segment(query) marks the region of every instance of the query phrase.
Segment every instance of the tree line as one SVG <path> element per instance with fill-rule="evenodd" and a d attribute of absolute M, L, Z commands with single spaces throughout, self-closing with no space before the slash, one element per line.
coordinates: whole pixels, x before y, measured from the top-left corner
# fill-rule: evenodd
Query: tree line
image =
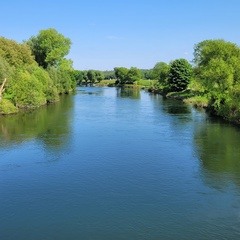
<path fill-rule="evenodd" d="M 236 123 L 240 123 L 240 47 L 234 43 L 219 39 L 216 40 L 205 40 L 199 43 L 194 46 L 194 57 L 191 63 L 182 58 L 173 60 L 168 64 L 164 62 L 158 62 L 151 70 L 141 70 L 133 67 L 129 69 L 122 67 L 118 67 L 114 68 L 114 72 L 116 80 L 116 85 L 132 84 L 141 78 L 152 80 L 154 80 L 149 89 L 149 91 L 162 94 L 165 96 L 178 98 L 191 103 L 197 106 L 204 106 L 212 113 L 225 119 Z"/>
<path fill-rule="evenodd" d="M 234 43 L 219 39 L 216 40 L 205 40 L 199 43 L 194 46 L 194 57 L 191 64 L 185 59 L 181 58 L 172 61 L 168 64 L 164 62 L 158 62 L 151 70 L 141 70 L 121 68 L 115 68 L 115 75 L 118 83 L 126 84 L 131 84 L 139 78 L 147 78 L 151 80 L 155 80 L 149 90 L 149 91 L 161 94 L 168 97 L 172 97 L 182 99 L 186 102 L 190 102 L 197 106 L 206 107 L 208 111 L 229 121 L 240 124 L 240 47 Z"/>
<path fill-rule="evenodd" d="M 46 30 L 41 30 L 37 36 L 33 36 L 22 43 L 17 43 L 16 41 L 0 37 L 0 114 L 6 114 L 15 112 L 22 108 L 32 108 L 58 101 L 60 94 L 68 93 L 75 90 L 77 84 L 88 84 L 92 85 L 98 83 L 103 80 L 115 80 L 115 86 L 122 86 L 126 84 L 133 84 L 137 82 L 141 79 L 146 79 L 151 82 L 149 90 L 156 93 L 160 93 L 166 96 L 185 98 L 185 100 L 200 106 L 206 106 L 211 112 L 228 120 L 240 123 L 240 50 L 239 46 L 233 43 L 222 40 L 206 40 L 199 43 L 194 46 L 194 57 L 191 63 L 182 58 L 173 60 L 169 63 L 161 62 L 156 63 L 152 69 L 139 69 L 135 67 L 128 68 L 122 67 L 116 67 L 110 71 L 88 70 L 83 71 L 73 69 L 73 64 L 71 60 L 66 58 L 71 46 L 71 40 L 59 33 L 55 29 L 51 28 Z"/>

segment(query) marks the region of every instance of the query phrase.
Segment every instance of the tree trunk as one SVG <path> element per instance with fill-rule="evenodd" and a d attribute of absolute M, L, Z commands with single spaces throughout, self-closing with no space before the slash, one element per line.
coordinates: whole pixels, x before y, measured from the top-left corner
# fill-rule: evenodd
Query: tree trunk
<path fill-rule="evenodd" d="M 7 79 L 5 78 L 1 86 L 0 91 L 0 103 L 2 100 L 2 93 L 3 93 L 5 89 L 4 86 L 6 82 Z"/>

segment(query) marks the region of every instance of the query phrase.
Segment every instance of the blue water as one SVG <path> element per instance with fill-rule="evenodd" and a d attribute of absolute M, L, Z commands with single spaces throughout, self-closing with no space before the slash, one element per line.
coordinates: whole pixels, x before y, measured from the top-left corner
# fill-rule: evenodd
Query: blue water
<path fill-rule="evenodd" d="M 146 239 L 150 240 L 169 239 L 240 239 L 240 128 L 210 117 L 202 110 L 197 110 L 180 102 L 165 100 L 160 96 L 151 95 L 147 92 L 128 89 L 123 90 L 114 88 L 79 88 L 76 94 L 63 97 L 59 103 L 28 112 L 0 118 L 0 239 L 36 240 L 69 239 L 99 240 L 122 239 Z"/>

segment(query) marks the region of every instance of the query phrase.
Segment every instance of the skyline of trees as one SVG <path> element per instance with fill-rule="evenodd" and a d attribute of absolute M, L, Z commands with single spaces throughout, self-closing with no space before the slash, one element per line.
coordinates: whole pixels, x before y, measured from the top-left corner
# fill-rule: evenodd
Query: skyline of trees
<path fill-rule="evenodd" d="M 135 67 L 128 68 L 124 67 L 116 67 L 112 70 L 108 71 L 103 71 L 91 69 L 87 70 L 78 70 L 74 69 L 72 60 L 66 58 L 71 46 L 71 40 L 52 28 L 39 31 L 38 36 L 31 36 L 28 40 L 21 43 L 0 36 L 0 87 L 6 77 L 8 79 L 4 85 L 5 91 L 1 91 L 0 109 L 0 113 L 8 113 L 16 111 L 19 108 L 29 108 L 38 107 L 45 104 L 58 101 L 60 94 L 64 94 L 74 90 L 77 84 L 83 83 L 93 85 L 105 79 L 115 79 L 118 86 L 139 83 L 140 79 L 155 80 L 151 85 L 159 93 L 179 92 L 187 90 L 191 91 L 194 96 L 201 98 L 203 96 L 214 113 L 226 119 L 240 122 L 240 50 L 239 46 L 233 43 L 222 40 L 205 40 L 199 43 L 194 46 L 194 57 L 192 63 L 184 59 L 176 59 L 168 63 L 162 62 L 158 62 L 150 69 L 139 69 Z"/>

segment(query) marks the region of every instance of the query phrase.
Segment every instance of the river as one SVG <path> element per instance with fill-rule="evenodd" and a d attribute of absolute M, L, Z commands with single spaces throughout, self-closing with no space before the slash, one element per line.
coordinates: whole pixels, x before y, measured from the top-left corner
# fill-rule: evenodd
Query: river
<path fill-rule="evenodd" d="M 203 240 L 240 239 L 240 128 L 209 116 L 202 110 L 198 110 L 177 101 L 165 100 L 160 96 L 132 89 L 125 89 L 88 87 L 90 88 L 79 88 L 76 94 L 62 97 L 59 103 L 43 107 L 36 110 L 22 112 L 16 115 L 0 117 L 0 240 L 67 240 L 71 239 L 98 240 L 133 240 L 186 239 Z"/>

